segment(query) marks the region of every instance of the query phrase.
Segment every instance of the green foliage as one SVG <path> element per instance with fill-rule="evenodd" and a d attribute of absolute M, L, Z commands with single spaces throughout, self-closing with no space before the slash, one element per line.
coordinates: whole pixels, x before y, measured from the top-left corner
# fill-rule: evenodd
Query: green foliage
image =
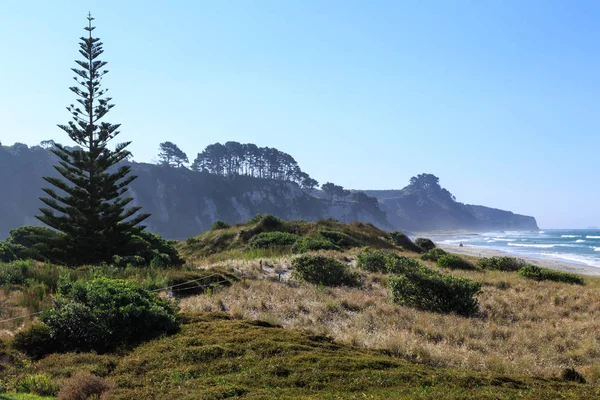
<path fill-rule="evenodd" d="M 398 231 L 394 231 L 389 234 L 390 241 L 395 245 L 401 247 L 406 250 L 418 253 L 422 253 L 424 251 L 409 239 L 406 235 Z"/>
<path fill-rule="evenodd" d="M 511 272 L 515 272 L 520 270 L 527 263 L 523 260 L 518 258 L 503 256 L 496 256 L 488 258 L 480 258 L 477 262 L 477 266 L 481 269 L 493 270 L 497 270 Z"/>
<path fill-rule="evenodd" d="M 220 221 L 215 221 L 211 226 L 210 230 L 214 231 L 215 230 L 227 229 L 231 227 L 230 224 L 227 223 L 219 220 Z"/>
<path fill-rule="evenodd" d="M 415 239 L 414 244 L 421 248 L 424 251 L 428 251 L 433 249 L 437 247 L 436 246 L 433 241 L 427 238 L 419 238 Z"/>
<path fill-rule="evenodd" d="M 388 259 L 391 255 L 391 253 L 382 251 L 365 251 L 357 254 L 357 266 L 362 269 L 371 272 L 387 273 L 387 267 Z"/>
<path fill-rule="evenodd" d="M 64 239 L 64 235 L 45 227 L 35 226 L 23 226 L 18 228 L 11 230 L 7 242 L 18 249 L 15 253 L 19 259 L 32 259 L 40 261 L 55 261 L 64 258 L 64 251 L 60 249 L 62 243 Z"/>
<path fill-rule="evenodd" d="M 113 350 L 120 347 L 133 345 L 158 336 L 175 332 L 178 328 L 178 322 L 175 316 L 176 308 L 171 302 L 123 280 L 113 280 L 106 278 L 97 278 L 90 281 L 74 283 L 70 285 L 60 287 L 62 297 L 56 298 L 52 309 L 44 312 L 39 319 L 50 328 L 50 335 L 44 348 L 50 352 L 54 350 L 61 352 L 74 351 L 96 351 L 101 353 Z M 40 348 L 39 340 L 48 332 L 36 326 L 35 330 L 20 340 L 22 350 L 31 349 L 37 353 Z"/>
<path fill-rule="evenodd" d="M 424 267 L 418 260 L 409 257 L 393 254 L 387 258 L 386 267 L 387 272 L 391 274 L 400 274 Z"/>
<path fill-rule="evenodd" d="M 16 260 L 17 258 L 16 254 L 14 252 L 12 247 L 8 244 L 0 241 L 0 262 L 8 262 Z"/>
<path fill-rule="evenodd" d="M 474 270 L 478 268 L 468 261 L 455 254 L 447 254 L 438 258 L 437 262 L 437 266 L 441 268 L 455 269 L 468 270 Z"/>
<path fill-rule="evenodd" d="M 525 265 L 518 271 L 519 275 L 525 278 L 540 281 L 551 281 L 582 285 L 585 283 L 583 277 L 572 273 L 564 272 L 536 266 L 532 265 Z"/>
<path fill-rule="evenodd" d="M 447 254 L 443 249 L 439 248 L 434 248 L 421 255 L 421 259 L 425 261 L 436 261 L 441 257 Z"/>
<path fill-rule="evenodd" d="M 57 394 L 58 390 L 58 385 L 52 378 L 45 374 L 38 374 L 34 375 L 27 375 L 19 382 L 18 387 L 18 391 L 24 393 L 30 393 L 42 396 L 53 396 Z"/>
<path fill-rule="evenodd" d="M 318 255 L 303 255 L 296 258 L 291 262 L 294 269 L 293 276 L 298 279 L 313 284 L 321 284 L 325 286 L 354 286 L 361 285 L 357 275 L 351 272 L 346 265 L 332 258 Z"/>
<path fill-rule="evenodd" d="M 343 248 L 352 247 L 356 245 L 356 241 L 347 234 L 343 232 L 337 231 L 323 230 L 319 231 L 319 235 L 325 239 L 325 240 L 330 242 L 334 244 L 339 247 Z"/>
<path fill-rule="evenodd" d="M 299 239 L 298 235 L 293 234 L 285 232 L 274 231 L 272 232 L 263 232 L 258 234 L 251 239 L 249 243 L 249 247 L 256 249 L 263 248 L 267 248 L 277 246 L 290 246 L 294 244 Z"/>
<path fill-rule="evenodd" d="M 40 198 L 45 205 L 37 218 L 46 225 L 63 233 L 60 246 L 64 251 L 64 263 L 73 266 L 111 262 L 114 255 L 123 256 L 136 254 L 128 253 L 128 248 L 138 230 L 137 225 L 148 218 L 149 214 L 139 214 L 140 206 L 129 206 L 133 198 L 124 197 L 130 183 L 138 177 L 130 174 L 132 166 L 121 163 L 131 155 L 126 149 L 130 142 L 120 143 L 111 150 L 107 144 L 119 134 L 119 124 L 111 124 L 103 119 L 113 106 L 105 95 L 106 90 L 101 88 L 101 78 L 108 72 L 105 68 L 106 63 L 98 58 L 103 52 L 101 42 L 92 36 L 92 17 L 88 16 L 89 25 L 85 28 L 88 33 L 87 37 L 82 37 L 79 51 L 84 58 L 73 70 L 78 86 L 71 88 L 77 97 L 79 105 L 67 107 L 73 119 L 68 125 L 58 125 L 80 147 L 71 149 L 56 143 L 50 151 L 60 159 L 54 167 L 61 177 L 43 177 L 53 187 L 43 189 L 47 197 Z"/>
<path fill-rule="evenodd" d="M 310 251 L 327 250 L 340 250 L 340 247 L 336 245 L 328 240 L 322 239 L 316 239 L 308 237 L 305 237 L 298 240 L 292 247 L 292 252 L 297 254 L 301 253 L 305 253 Z"/>
<path fill-rule="evenodd" d="M 440 313 L 454 313 L 466 316 L 471 315 L 478 311 L 478 302 L 475 296 L 481 292 L 481 283 L 469 279 L 454 277 L 450 275 L 445 275 L 425 267 L 411 269 L 400 275 L 391 276 L 388 281 L 393 301 L 399 304 Z"/>
<path fill-rule="evenodd" d="M 263 216 L 260 220 L 258 224 L 260 228 L 267 230 L 275 230 L 280 228 L 284 225 L 284 221 L 281 219 L 269 214 Z"/>
<path fill-rule="evenodd" d="M 54 352 L 56 349 L 56 345 L 52 337 L 52 333 L 50 328 L 48 325 L 37 322 L 28 326 L 16 333 L 13 340 L 12 345 L 14 348 L 27 354 L 33 358 L 36 359 L 40 358 L 47 354 Z"/>

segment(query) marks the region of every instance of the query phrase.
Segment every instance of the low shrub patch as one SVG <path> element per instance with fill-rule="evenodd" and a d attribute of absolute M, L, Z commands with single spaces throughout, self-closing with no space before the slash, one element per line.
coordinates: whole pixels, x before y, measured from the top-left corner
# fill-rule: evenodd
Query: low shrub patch
<path fill-rule="evenodd" d="M 437 247 L 436 246 L 433 241 L 427 238 L 419 238 L 415 239 L 414 244 L 421 248 L 424 251 L 428 251 L 433 249 Z"/>
<path fill-rule="evenodd" d="M 519 271 L 522 267 L 526 265 L 525 261 L 521 259 L 513 257 L 501 256 L 496 256 L 492 257 L 478 259 L 477 266 L 482 269 L 497 270 L 511 272 Z"/>
<path fill-rule="evenodd" d="M 420 253 L 424 251 L 409 239 L 406 235 L 398 231 L 394 231 L 389 234 L 390 241 L 397 246 L 401 247 L 405 250 Z"/>
<path fill-rule="evenodd" d="M 80 281 L 59 287 L 60 295 L 55 300 L 52 308 L 41 315 L 40 320 L 48 329 L 35 325 L 18 333 L 14 342 L 15 347 L 37 357 L 41 356 L 44 352 L 93 351 L 104 353 L 122 347 L 127 347 L 162 335 L 176 332 L 179 325 L 176 315 L 176 306 L 168 300 L 146 290 L 122 280 L 114 280 L 106 278 L 98 278 L 85 282 Z"/>
<path fill-rule="evenodd" d="M 478 302 L 475 296 L 481 292 L 481 283 L 468 279 L 445 275 L 425 267 L 420 267 L 399 275 L 390 277 L 388 284 L 391 292 L 392 298 L 395 303 L 434 312 L 445 313 L 454 313 L 466 316 L 471 315 L 478 311 Z"/>
<path fill-rule="evenodd" d="M 362 269 L 371 272 L 387 273 L 387 261 L 391 254 L 386 252 L 380 251 L 368 251 L 358 254 L 357 259 L 357 266 Z"/>
<path fill-rule="evenodd" d="M 348 235 L 342 232 L 333 231 L 329 231 L 323 230 L 325 231 L 319 231 L 319 235 L 323 237 L 325 240 L 330 242 L 340 247 L 351 247 L 356 245 L 355 240 Z"/>
<path fill-rule="evenodd" d="M 58 386 L 56 382 L 49 376 L 45 374 L 37 374 L 35 375 L 28 375 L 23 378 L 18 384 L 18 392 L 25 393 L 29 393 L 38 395 L 43 396 L 55 396 L 58 391 Z"/>
<path fill-rule="evenodd" d="M 58 395 L 58 400 L 85 400 L 95 398 L 99 399 L 102 394 L 110 390 L 111 386 L 101 378 L 84 371 L 79 371 L 62 383 Z"/>
<path fill-rule="evenodd" d="M 298 235 L 290 233 L 277 231 L 271 232 L 263 232 L 256 235 L 250 240 L 249 244 L 251 248 L 258 249 L 262 249 L 271 247 L 282 246 L 290 246 L 294 244 L 299 239 Z"/>
<path fill-rule="evenodd" d="M 584 284 L 584 280 L 581 276 L 571 273 L 553 270 L 552 269 L 540 267 L 532 265 L 525 265 L 518 271 L 519 275 L 525 278 L 540 281 L 551 281 L 582 285 Z"/>
<path fill-rule="evenodd" d="M 332 258 L 318 255 L 314 256 L 310 255 L 303 255 L 296 258 L 291 262 L 294 269 L 293 276 L 298 279 L 313 284 L 321 284 L 327 286 L 339 286 L 343 285 L 350 286 L 356 286 L 360 284 L 358 276 L 350 271 L 346 265 Z"/>
<path fill-rule="evenodd" d="M 297 253 L 304 253 L 309 251 L 326 250 L 340 250 L 340 247 L 336 245 L 328 240 L 323 239 L 301 238 L 292 246 L 292 252 Z"/>
<path fill-rule="evenodd" d="M 428 251 L 421 256 L 421 259 L 425 261 L 436 261 L 441 257 L 447 254 L 447 252 L 440 248 L 435 248 Z"/>
<path fill-rule="evenodd" d="M 415 259 L 409 257 L 393 254 L 387 258 L 386 267 L 387 272 L 391 274 L 401 274 L 415 269 L 424 268 L 421 262 Z"/>
<path fill-rule="evenodd" d="M 473 270 L 477 269 L 473 264 L 466 260 L 454 254 L 447 254 L 438 258 L 437 262 L 437 266 L 441 268 L 455 269 L 468 270 Z"/>
<path fill-rule="evenodd" d="M 231 227 L 230 224 L 227 223 L 219 220 L 220 221 L 215 221 L 211 226 L 210 230 L 214 231 L 215 230 L 227 229 Z"/>

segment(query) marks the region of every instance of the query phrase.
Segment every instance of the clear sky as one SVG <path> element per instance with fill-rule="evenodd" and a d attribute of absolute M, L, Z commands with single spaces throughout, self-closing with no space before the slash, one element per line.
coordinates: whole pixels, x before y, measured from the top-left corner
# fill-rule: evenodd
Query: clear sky
<path fill-rule="evenodd" d="M 111 72 L 103 80 L 116 105 L 106 119 L 122 125 L 121 141 L 133 141 L 131 149 L 137 162 L 155 160 L 160 141 L 176 142 L 191 159 L 208 144 L 231 140 L 278 148 L 293 155 L 303 169 L 320 182 L 331 181 L 353 189 L 391 189 L 405 186 L 411 176 L 424 172 L 435 174 L 459 201 L 496 207 L 535 216 L 542 228 L 577 228 L 600 224 L 600 157 L 600 1 L 505 0 L 389 1 L 317 0 L 231 1 L 64 1 L 0 0 L 0 140 L 4 145 L 20 142 L 32 145 L 49 138 L 67 144 L 69 139 L 55 125 L 70 120 L 65 106 L 72 103 L 72 71 L 88 10 L 96 17 L 97 34 L 105 44 L 104 58 Z"/>

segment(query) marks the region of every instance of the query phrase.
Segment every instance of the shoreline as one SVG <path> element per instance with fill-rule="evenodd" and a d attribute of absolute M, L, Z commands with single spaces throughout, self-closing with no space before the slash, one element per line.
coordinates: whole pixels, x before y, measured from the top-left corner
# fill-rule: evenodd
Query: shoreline
<path fill-rule="evenodd" d="M 509 256 L 519 258 L 525 260 L 526 262 L 537 266 L 549 268 L 562 271 L 591 276 L 600 276 L 600 268 L 587 265 L 549 259 L 544 259 L 529 257 L 517 256 L 507 252 L 503 252 L 498 250 L 479 247 L 465 245 L 461 248 L 459 245 L 436 243 L 436 246 L 448 252 L 452 253 L 478 257 Z"/>

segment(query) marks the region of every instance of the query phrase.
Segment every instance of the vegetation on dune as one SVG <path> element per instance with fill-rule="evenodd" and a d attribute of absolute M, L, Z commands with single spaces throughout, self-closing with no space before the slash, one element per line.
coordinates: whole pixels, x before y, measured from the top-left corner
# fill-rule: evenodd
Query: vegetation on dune
<path fill-rule="evenodd" d="M 191 261 L 197 261 L 218 258 L 224 260 L 231 258 L 245 258 L 253 254 L 257 257 L 271 256 L 322 250 L 341 250 L 367 246 L 377 249 L 399 249 L 396 245 L 390 242 L 388 234 L 369 223 L 365 224 L 358 222 L 351 224 L 347 224 L 331 219 L 314 222 L 302 221 L 284 221 L 270 215 L 257 215 L 245 223 L 228 228 L 210 231 L 189 239 L 179 244 L 178 248 L 181 254 Z"/>
<path fill-rule="evenodd" d="M 445 254 L 437 259 L 436 263 L 438 267 L 442 268 L 451 269 L 474 270 L 478 268 L 470 262 L 459 256 L 454 254 Z"/>
<path fill-rule="evenodd" d="M 519 271 L 527 263 L 523 260 L 518 258 L 505 256 L 493 256 L 495 257 L 484 258 L 480 258 L 477 262 L 477 266 L 482 269 L 490 270 L 494 270 L 514 272 Z"/>
<path fill-rule="evenodd" d="M 426 252 L 436 248 L 436 246 L 433 241 L 427 238 L 419 238 L 415 239 L 414 244 L 421 248 L 422 250 Z"/>
<path fill-rule="evenodd" d="M 418 246 L 409 239 L 406 235 L 401 232 L 397 231 L 392 231 L 389 235 L 391 242 L 396 245 L 408 251 L 419 253 L 423 252 L 423 249 Z"/>
<path fill-rule="evenodd" d="M 401 274 L 390 277 L 388 281 L 393 301 L 399 304 L 435 312 L 448 313 L 454 313 L 467 316 L 477 313 L 479 304 L 476 297 L 481 291 L 481 283 L 465 278 L 461 278 L 442 274 L 426 267 L 407 270 Z"/>
<path fill-rule="evenodd" d="M 52 308 L 43 312 L 40 318 L 41 324 L 36 324 L 17 333 L 14 340 L 15 347 L 35 357 L 55 352 L 86 351 L 95 351 L 101 353 L 140 343 L 163 334 L 174 333 L 178 328 L 178 322 L 176 318 L 176 308 L 169 300 L 161 298 L 156 294 L 121 280 L 113 280 L 105 278 L 97 278 L 86 282 L 65 283 L 59 287 L 60 297 L 55 298 Z"/>
<path fill-rule="evenodd" d="M 525 278 L 540 281 L 551 281 L 582 285 L 585 283 L 583 277 L 575 274 L 561 271 L 559 271 L 532 265 L 525 265 L 518 271 L 519 275 Z"/>
<path fill-rule="evenodd" d="M 293 259 L 292 264 L 294 269 L 293 276 L 299 280 L 314 284 L 328 286 L 338 286 L 342 285 L 351 286 L 356 286 L 360 285 L 360 281 L 357 275 L 349 270 L 347 266 L 340 262 L 332 258 L 318 255 L 314 256 L 308 255 L 303 255 Z"/>
<path fill-rule="evenodd" d="M 447 254 L 447 252 L 442 249 L 438 248 L 434 248 L 421 255 L 421 259 L 424 261 L 436 261 L 441 257 Z"/>
<path fill-rule="evenodd" d="M 354 348 L 334 342 L 326 337 L 278 327 L 268 323 L 234 320 L 223 314 L 184 315 L 180 333 L 143 344 L 128 354 L 113 356 L 108 364 L 106 356 L 91 353 L 54 355 L 20 368 L 9 368 L 4 375 L 9 386 L 29 375 L 44 374 L 60 385 L 59 392 L 73 387 L 72 381 L 86 375 L 73 370 L 65 375 L 59 366 L 69 367 L 75 365 L 79 370 L 88 371 L 100 378 L 97 383 L 106 387 L 106 382 L 113 382 L 109 389 L 110 399 L 166 398 L 197 399 L 219 399 L 231 397 L 241 397 L 249 399 L 280 398 L 292 399 L 311 398 L 358 398 L 364 395 L 378 399 L 396 398 L 401 399 L 425 398 L 448 399 L 509 399 L 521 397 L 534 398 L 563 398 L 567 392 L 570 398 L 593 398 L 597 390 L 594 386 L 565 381 L 561 379 L 539 379 L 522 376 L 509 377 L 496 373 L 481 373 L 460 369 L 433 368 L 376 352 Z"/>

